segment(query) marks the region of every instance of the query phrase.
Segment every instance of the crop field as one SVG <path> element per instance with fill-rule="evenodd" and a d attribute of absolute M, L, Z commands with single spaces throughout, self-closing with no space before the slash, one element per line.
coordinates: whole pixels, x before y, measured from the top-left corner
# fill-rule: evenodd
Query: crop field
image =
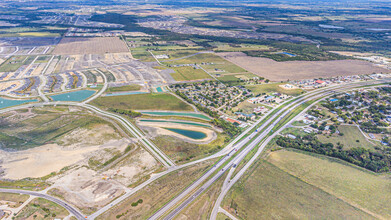
<path fill-rule="evenodd" d="M 371 216 L 355 208 L 332 195 L 285 172 L 278 167 L 264 160 L 261 160 L 252 166 L 251 170 L 243 177 L 241 181 L 235 184 L 223 201 L 223 207 L 231 213 L 237 216 L 241 219 L 312 219 L 316 217 L 318 219 L 349 219 L 353 218 L 372 219 Z"/>
<path fill-rule="evenodd" d="M 183 66 L 185 67 L 179 67 L 171 68 L 175 70 L 175 73 L 169 74 L 177 81 L 188 81 L 195 80 L 208 79 L 212 79 L 212 77 L 206 73 L 201 69 L 194 69 L 193 67 L 187 66 Z"/>
<path fill-rule="evenodd" d="M 386 70 L 375 66 L 369 62 L 356 60 L 343 60 L 321 61 L 294 61 L 278 62 L 271 59 L 259 57 L 251 57 L 239 52 L 230 52 L 226 53 L 219 53 L 220 56 L 250 72 L 262 77 L 275 81 L 310 79 L 322 77 L 326 77 L 345 76 L 363 74 L 370 74 L 374 72 L 378 73 L 382 72 L 386 72 Z"/>
<path fill-rule="evenodd" d="M 225 144 L 225 138 L 228 136 L 219 133 L 217 139 L 208 144 L 195 144 L 186 142 L 178 138 L 167 136 L 159 136 L 153 139 L 154 143 L 165 153 L 173 160 L 179 162 L 185 162 L 190 160 L 194 160 L 200 158 L 217 151 Z"/>
<path fill-rule="evenodd" d="M 340 136 L 336 134 L 335 134 L 330 137 L 323 135 L 318 135 L 319 140 L 324 143 L 333 143 L 335 147 L 336 146 L 338 142 L 344 145 L 344 149 L 349 149 L 353 147 L 361 147 L 374 150 L 375 144 L 370 143 L 363 135 L 356 126 L 345 125 L 341 125 L 337 127 L 339 131 L 345 135 L 341 136 Z"/>
<path fill-rule="evenodd" d="M 303 181 L 316 187 L 334 196 L 356 208 L 364 211 L 373 216 L 378 218 L 391 219 L 391 192 L 389 188 L 391 181 L 388 174 L 380 175 L 371 172 L 349 164 L 340 160 L 322 156 L 309 154 L 298 151 L 281 150 L 273 153 L 269 156 L 268 161 L 281 169 Z M 364 215 L 363 219 L 368 219 Z"/>
<path fill-rule="evenodd" d="M 266 94 L 273 93 L 278 93 L 295 96 L 302 94 L 304 91 L 301 89 L 285 89 L 279 86 L 284 84 L 280 83 L 268 83 L 270 84 L 251 85 L 246 86 L 246 88 L 250 89 L 253 93 L 257 94 L 261 94 L 266 93 Z"/>
<path fill-rule="evenodd" d="M 115 96 L 105 97 L 100 97 L 95 100 L 91 103 L 99 107 L 110 108 L 110 107 L 119 109 L 146 110 L 162 110 L 185 111 L 190 111 L 192 110 L 191 106 L 174 96 L 170 94 L 136 94 L 132 95 Z"/>
<path fill-rule="evenodd" d="M 36 198 L 38 199 L 35 199 L 22 209 L 17 216 L 12 219 L 45 219 L 48 219 L 63 218 L 69 215 L 69 212 L 64 208 L 60 206 L 55 203 L 41 198 Z"/>
<path fill-rule="evenodd" d="M 129 52 L 127 46 L 123 41 L 116 37 L 108 37 L 86 38 L 78 38 L 64 37 L 60 42 L 55 48 L 52 53 L 56 55 L 65 55 L 88 54 L 97 54 L 112 53 Z"/>
<path fill-rule="evenodd" d="M 108 219 L 146 219 L 182 190 L 205 172 L 216 160 L 211 160 L 209 161 L 203 162 L 196 165 L 173 172 L 153 182 L 130 197 L 123 202 L 96 218 L 99 220 Z"/>

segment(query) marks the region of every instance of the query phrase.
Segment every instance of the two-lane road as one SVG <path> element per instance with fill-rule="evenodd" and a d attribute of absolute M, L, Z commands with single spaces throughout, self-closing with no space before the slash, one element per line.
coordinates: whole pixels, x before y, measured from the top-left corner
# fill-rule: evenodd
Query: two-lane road
<path fill-rule="evenodd" d="M 4 189 L 0 188 L 0 192 L 8 193 L 25 194 L 42 198 L 46 199 L 55 203 L 65 208 L 66 209 L 73 215 L 78 219 L 85 219 L 86 217 L 78 210 L 71 205 L 67 203 L 62 200 L 51 196 L 44 193 L 33 191 L 22 190 L 10 189 Z"/>

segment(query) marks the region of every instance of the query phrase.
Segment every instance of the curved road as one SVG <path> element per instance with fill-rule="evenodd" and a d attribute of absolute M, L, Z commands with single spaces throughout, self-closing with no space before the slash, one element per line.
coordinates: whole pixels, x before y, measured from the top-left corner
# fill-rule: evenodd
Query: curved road
<path fill-rule="evenodd" d="M 0 188 L 0 192 L 8 193 L 25 194 L 33 196 L 35 196 L 46 199 L 55 203 L 65 208 L 66 209 L 73 215 L 78 219 L 85 219 L 86 217 L 78 210 L 62 200 L 43 193 L 32 191 L 23 190 L 9 189 L 4 189 Z"/>
<path fill-rule="evenodd" d="M 194 194 L 165 218 L 170 220 L 185 207 L 189 204 L 220 177 L 229 168 L 238 164 L 244 156 L 245 156 L 264 138 L 260 138 L 258 131 L 265 129 L 261 134 L 266 134 L 270 132 L 273 127 L 292 110 L 292 105 L 298 106 L 308 100 L 310 96 L 321 96 L 328 92 L 330 93 L 334 88 L 345 87 L 345 88 L 362 86 L 362 82 L 354 84 L 346 85 L 341 85 L 333 87 L 327 87 L 321 91 L 319 90 L 299 96 L 297 99 L 281 109 L 263 124 L 254 132 L 244 139 L 240 140 L 248 133 L 259 124 L 264 117 L 237 137 L 223 149 L 219 152 L 209 157 L 178 166 L 173 163 L 169 157 L 162 152 L 139 131 L 136 127 L 121 116 L 108 112 L 102 110 L 85 102 L 81 103 L 71 102 L 52 102 L 29 104 L 18 106 L 0 110 L 0 113 L 30 107 L 37 107 L 48 105 L 70 105 L 84 107 L 94 112 L 116 120 L 122 124 L 125 128 L 143 143 L 146 148 L 165 165 L 169 169 L 148 180 L 112 202 L 95 213 L 87 217 L 83 215 L 76 209 L 67 203 L 61 200 L 43 193 L 31 191 L 7 189 L 0 189 L 0 192 L 6 192 L 27 194 L 47 199 L 56 203 L 62 206 L 79 219 L 93 219 L 128 197 L 155 180 L 173 171 L 213 158 L 227 154 L 214 167 L 207 172 L 198 180 L 186 189 L 177 197 L 152 216 L 150 219 L 154 219 L 162 215 L 180 201 L 179 197 L 183 199 L 190 194 L 190 192 L 196 188 L 211 175 L 222 165 L 232 157 L 236 151 L 250 142 L 250 144 L 222 169 Z M 375 81 L 375 83 L 383 83 L 389 81 Z M 229 188 L 232 184 L 225 184 L 225 188 Z M 241 177 L 237 175 L 233 178 L 239 179 Z M 257 154 L 262 152 L 261 147 Z M 372 83 L 366 82 L 369 86 Z M 278 117 L 275 122 L 272 121 Z M 98 94 L 93 97 L 98 97 Z M 268 113 L 271 114 L 273 110 Z M 257 157 L 255 155 L 252 159 Z"/>
<path fill-rule="evenodd" d="M 156 219 L 162 217 L 167 212 L 177 205 L 177 203 L 185 199 L 181 204 L 167 215 L 164 219 L 172 219 L 182 210 L 199 196 L 203 192 L 223 175 L 228 168 L 234 167 L 256 146 L 266 137 L 267 137 L 274 127 L 287 115 L 293 110 L 302 104 L 310 100 L 319 99 L 326 95 L 335 94 L 334 88 L 329 88 L 324 90 L 315 92 L 311 94 L 313 97 L 304 96 L 295 100 L 277 112 L 261 126 L 247 138 L 247 137 L 234 146 L 234 150 L 229 153 L 212 168 L 179 195 L 172 200 L 154 214 L 148 219 Z M 350 86 L 346 85 L 338 86 L 344 89 L 351 87 L 353 88 L 358 86 L 369 85 L 380 82 L 366 82 L 351 85 Z M 197 187 L 211 176 L 213 174 L 214 174 L 207 182 L 198 189 L 195 193 L 191 194 Z M 230 161 L 230 157 L 234 156 L 234 152 L 245 146 L 244 149 Z M 228 161 L 230 162 L 221 169 L 219 167 Z M 258 134 L 262 129 L 266 129 L 262 133 Z M 260 153 L 262 152 L 263 148 L 261 148 Z M 248 143 L 250 145 L 244 146 Z"/>

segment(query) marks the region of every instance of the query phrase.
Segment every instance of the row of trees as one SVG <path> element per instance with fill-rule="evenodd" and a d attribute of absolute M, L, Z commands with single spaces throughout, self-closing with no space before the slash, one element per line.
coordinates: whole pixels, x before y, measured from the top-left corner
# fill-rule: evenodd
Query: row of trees
<path fill-rule="evenodd" d="M 354 147 L 346 150 L 345 151 L 340 143 L 336 148 L 332 143 L 322 143 L 313 135 L 306 135 L 302 137 L 298 136 L 295 140 L 287 137 L 279 137 L 276 142 L 279 146 L 287 148 L 293 148 L 316 153 L 325 155 L 341 159 L 367 169 L 371 170 L 375 172 L 386 172 L 390 170 L 390 165 L 391 159 L 388 155 L 381 152 L 376 151 L 372 151 L 361 147 Z"/>
<path fill-rule="evenodd" d="M 139 112 L 134 111 L 130 110 L 117 109 L 113 108 L 109 108 L 109 111 L 111 111 L 119 114 L 126 115 L 132 118 L 140 117 L 142 114 Z"/>

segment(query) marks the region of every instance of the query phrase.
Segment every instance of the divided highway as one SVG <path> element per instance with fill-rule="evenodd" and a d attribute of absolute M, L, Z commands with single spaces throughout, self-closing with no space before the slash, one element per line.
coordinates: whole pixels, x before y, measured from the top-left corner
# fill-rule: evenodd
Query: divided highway
<path fill-rule="evenodd" d="M 182 192 L 148 219 L 155 219 L 160 218 L 168 212 L 172 210 L 164 219 L 172 219 L 189 204 L 192 202 L 222 176 L 226 171 L 232 167 L 236 167 L 245 156 L 253 149 L 261 143 L 262 144 L 255 156 L 250 160 L 255 160 L 266 145 L 270 138 L 270 133 L 277 124 L 285 118 L 288 114 L 299 106 L 308 101 L 318 99 L 342 90 L 350 89 L 366 85 L 370 85 L 389 82 L 387 79 L 381 81 L 364 82 L 345 85 L 340 85 L 317 90 L 300 96 L 281 107 L 277 112 L 271 111 L 261 119 L 237 137 L 223 149 L 219 152 L 211 156 L 202 159 L 178 166 L 163 152 L 159 148 L 146 138 L 142 132 L 125 118 L 123 116 L 108 112 L 102 110 L 85 102 L 80 103 L 74 102 L 48 102 L 22 105 L 0 110 L 0 113 L 31 107 L 40 107 L 48 105 L 67 105 L 83 107 L 95 113 L 115 120 L 119 123 L 145 146 L 147 150 L 153 154 L 168 169 L 156 175 L 128 192 L 88 217 L 84 216 L 82 213 L 65 202 L 59 199 L 50 196 L 44 193 L 31 191 L 6 189 L 0 189 L 0 192 L 9 192 L 27 194 L 47 199 L 56 203 L 64 207 L 79 219 L 94 219 L 115 205 L 121 202 L 139 190 L 155 180 L 173 171 L 213 158 L 224 156 L 209 170 L 200 178 Z M 224 193 L 239 179 L 241 175 L 250 164 L 248 162 L 243 169 L 234 177 L 233 181 L 225 183 L 224 188 Z M 107 87 L 105 87 L 92 98 L 98 97 Z M 263 120 L 270 116 L 267 120 L 254 131 L 254 130 Z M 251 132 L 247 137 L 244 136 Z M 229 174 L 232 175 L 232 169 Z"/>
<path fill-rule="evenodd" d="M 179 213 L 189 204 L 192 202 L 215 182 L 231 167 L 236 167 L 245 156 L 249 153 L 272 132 L 275 126 L 285 118 L 288 114 L 301 105 L 308 101 L 320 99 L 322 98 L 344 90 L 367 85 L 382 83 L 382 81 L 377 81 L 373 82 L 368 82 L 339 86 L 316 91 L 310 94 L 305 95 L 293 101 L 278 111 L 272 116 L 254 132 L 244 139 L 235 145 L 233 150 L 229 152 L 226 156 L 200 178 L 182 192 L 148 219 L 157 219 L 163 217 L 168 211 L 173 210 L 163 219 L 172 219 Z M 268 142 L 263 142 L 263 147 L 259 149 L 259 155 Z M 235 156 L 236 151 L 238 151 L 244 147 L 244 149 Z M 210 177 L 210 179 L 199 188 L 200 185 Z M 219 167 L 227 162 L 227 164 L 222 168 Z M 181 203 L 176 208 L 176 206 L 180 201 Z"/>

